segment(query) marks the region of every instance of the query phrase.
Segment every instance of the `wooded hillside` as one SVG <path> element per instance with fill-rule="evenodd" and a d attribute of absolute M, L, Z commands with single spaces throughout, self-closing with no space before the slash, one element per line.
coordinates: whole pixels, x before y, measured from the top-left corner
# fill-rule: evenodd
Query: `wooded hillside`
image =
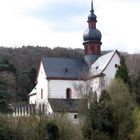
<path fill-rule="evenodd" d="M 47 47 L 43 47 L 35 46 L 37 47 L 31 46 L 24 46 L 21 48 L 10 48 L 0 47 L 0 60 L 5 61 L 9 61 L 7 62 L 11 64 L 15 67 L 16 73 L 16 78 L 15 76 L 16 81 L 15 85 L 16 89 L 16 91 L 14 90 L 13 92 L 17 92 L 13 95 L 17 95 L 16 98 L 16 100 L 27 101 L 27 96 L 34 86 L 34 84 L 36 76 L 36 70 L 40 61 L 41 57 L 41 56 L 54 57 L 65 57 L 78 58 L 82 57 L 82 52 L 84 52 L 80 49 L 61 48 L 59 47 L 52 49 Z M 1 73 L 0 75 L 2 75 L 1 71 L 0 73 Z M 6 69 L 5 71 L 7 71 Z"/>
<path fill-rule="evenodd" d="M 14 81 L 13 84 L 15 83 L 16 91 L 14 88 L 13 92 L 17 92 L 15 93 L 16 97 L 16 100 L 27 101 L 27 96 L 28 94 L 32 89 L 33 88 L 36 75 L 36 69 L 39 63 L 41 56 L 56 57 L 60 57 L 77 58 L 81 58 L 83 55 L 83 50 L 81 49 L 77 49 L 65 48 L 57 47 L 53 49 L 47 47 L 31 46 L 24 46 L 21 48 L 10 48 L 0 47 L 0 60 L 6 60 L 15 67 L 16 77 L 15 76 L 16 82 L 16 84 Z M 127 53 L 123 54 L 125 56 L 126 62 L 129 72 L 129 74 L 135 86 L 135 91 L 139 92 L 139 88 L 138 90 L 139 85 L 136 84 L 139 84 L 135 81 L 140 81 L 140 54 L 132 54 L 134 55 L 126 54 Z M 1 72 L 0 75 L 3 75 Z M 102 52 L 105 53 L 107 52 Z"/>

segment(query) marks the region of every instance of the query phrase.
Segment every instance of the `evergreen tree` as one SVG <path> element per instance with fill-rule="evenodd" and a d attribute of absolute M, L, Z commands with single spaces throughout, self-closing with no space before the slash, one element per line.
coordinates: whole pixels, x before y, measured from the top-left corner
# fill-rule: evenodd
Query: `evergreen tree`
<path fill-rule="evenodd" d="M 36 74 L 37 74 L 36 70 L 33 66 L 32 68 L 28 69 L 25 71 L 23 71 L 20 77 L 20 80 L 19 87 L 23 87 L 21 88 L 20 89 L 18 95 L 19 98 L 23 101 L 27 101 L 28 99 L 27 98 L 30 91 L 31 93 L 31 90 L 35 87 L 36 83 L 35 82 L 36 78 Z"/>
<path fill-rule="evenodd" d="M 15 136 L 8 123 L 7 124 L 7 119 L 6 121 L 7 117 L 6 119 L 5 117 L 0 115 L 0 140 L 15 140 L 15 137 L 13 136 Z"/>
<path fill-rule="evenodd" d="M 59 129 L 57 125 L 55 123 L 51 122 L 47 124 L 46 127 L 48 136 L 48 140 L 59 140 Z"/>
<path fill-rule="evenodd" d="M 87 140 L 113 140 L 120 140 L 129 139 L 130 137 L 130 133 L 132 132 L 133 126 L 133 117 L 132 117 L 135 104 L 133 104 L 134 99 L 133 98 L 130 94 L 128 90 L 128 89 L 124 83 L 124 82 L 119 79 L 114 80 L 108 90 L 103 92 L 101 95 L 100 101 L 98 102 L 94 102 L 90 107 L 87 114 L 86 115 L 86 120 L 83 129 L 83 133 L 86 139 Z"/>
<path fill-rule="evenodd" d="M 4 60 L 0 61 L 0 112 L 3 113 L 8 113 L 12 111 L 11 107 L 10 105 L 13 100 L 16 100 L 13 98 L 16 93 L 15 94 L 16 90 L 16 88 L 15 90 L 16 85 L 15 79 L 16 71 L 15 67 L 11 64 L 9 62 L 7 59 L 2 59 Z"/>
<path fill-rule="evenodd" d="M 11 98 L 10 100 L 11 97 L 7 91 L 6 86 L 7 85 L 6 81 L 5 81 L 1 79 L 0 80 L 0 112 L 3 113 L 8 113 L 12 111 L 11 107 L 10 106 L 10 102 Z"/>
<path fill-rule="evenodd" d="M 132 79 L 132 83 L 131 84 L 133 89 L 133 93 L 137 94 L 136 95 L 136 101 L 140 106 L 140 72 L 139 72 L 137 77 Z"/>
<path fill-rule="evenodd" d="M 119 65 L 115 75 L 115 78 L 119 78 L 123 80 L 123 82 L 129 86 L 130 89 L 131 87 L 131 83 L 128 71 L 125 61 L 125 59 L 122 55 L 120 62 L 120 65 Z"/>

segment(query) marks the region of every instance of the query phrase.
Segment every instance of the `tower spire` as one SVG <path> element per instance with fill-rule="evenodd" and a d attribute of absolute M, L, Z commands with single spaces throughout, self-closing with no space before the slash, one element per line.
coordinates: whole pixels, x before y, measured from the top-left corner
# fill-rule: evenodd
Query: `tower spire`
<path fill-rule="evenodd" d="M 90 13 L 88 17 L 88 21 L 98 21 L 96 19 L 96 15 L 94 13 L 93 0 L 91 0 L 91 6 Z"/>
<path fill-rule="evenodd" d="M 90 12 L 93 13 L 94 13 L 93 2 L 93 0 L 91 0 L 91 8 Z"/>
<path fill-rule="evenodd" d="M 86 29 L 83 35 L 83 40 L 84 40 L 83 44 L 85 49 L 85 57 L 84 55 L 85 60 L 89 66 L 94 63 L 99 56 L 100 56 L 101 48 L 101 43 L 102 45 L 101 40 L 102 36 L 101 32 L 97 29 L 96 28 L 97 17 L 94 13 L 93 2 L 93 0 L 91 0 L 91 5 L 90 14 L 89 14 L 87 22 L 88 22 L 88 29 Z"/>

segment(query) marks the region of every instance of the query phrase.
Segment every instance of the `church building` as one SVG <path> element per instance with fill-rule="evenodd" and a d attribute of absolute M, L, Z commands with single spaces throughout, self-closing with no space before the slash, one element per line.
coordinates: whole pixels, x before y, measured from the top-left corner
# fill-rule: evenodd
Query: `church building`
<path fill-rule="evenodd" d="M 84 53 L 83 58 L 79 59 L 64 58 L 58 57 L 60 58 L 50 57 L 42 57 L 41 59 L 36 82 L 37 83 L 35 87 L 29 94 L 29 104 L 35 104 L 36 108 L 40 109 L 44 111 L 49 115 L 56 113 L 60 113 L 62 112 L 67 113 L 69 118 L 73 121 L 77 121 L 79 105 L 84 96 L 90 92 L 92 95 L 97 97 L 97 100 L 99 100 L 101 93 L 110 83 L 112 79 L 114 79 L 117 68 L 120 62 L 120 58 L 119 54 L 117 50 L 101 55 L 101 49 L 102 41 L 101 43 L 102 36 L 101 32 L 96 28 L 97 18 L 94 12 L 93 1 L 91 3 L 91 8 L 90 13 L 87 20 L 88 26 L 83 35 L 83 39 Z M 88 102 L 83 102 L 85 108 L 88 108 Z"/>

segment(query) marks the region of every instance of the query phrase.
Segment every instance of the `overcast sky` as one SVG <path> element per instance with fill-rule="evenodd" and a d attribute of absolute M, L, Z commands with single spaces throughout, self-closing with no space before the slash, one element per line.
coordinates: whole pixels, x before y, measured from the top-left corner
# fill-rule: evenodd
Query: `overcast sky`
<path fill-rule="evenodd" d="M 83 32 L 88 26 L 86 21 L 89 14 L 90 6 L 90 0 L 0 0 L 0 46 L 15 47 L 20 47 L 23 45 L 34 45 L 47 46 L 52 48 L 57 46 L 64 47 L 79 48 L 83 48 Z M 126 51 L 130 53 L 136 52 L 140 52 L 140 15 L 140 0 L 94 0 L 94 7 L 98 22 L 97 23 L 97 27 L 102 33 L 102 50 L 112 50 L 117 49 L 120 51 Z"/>

